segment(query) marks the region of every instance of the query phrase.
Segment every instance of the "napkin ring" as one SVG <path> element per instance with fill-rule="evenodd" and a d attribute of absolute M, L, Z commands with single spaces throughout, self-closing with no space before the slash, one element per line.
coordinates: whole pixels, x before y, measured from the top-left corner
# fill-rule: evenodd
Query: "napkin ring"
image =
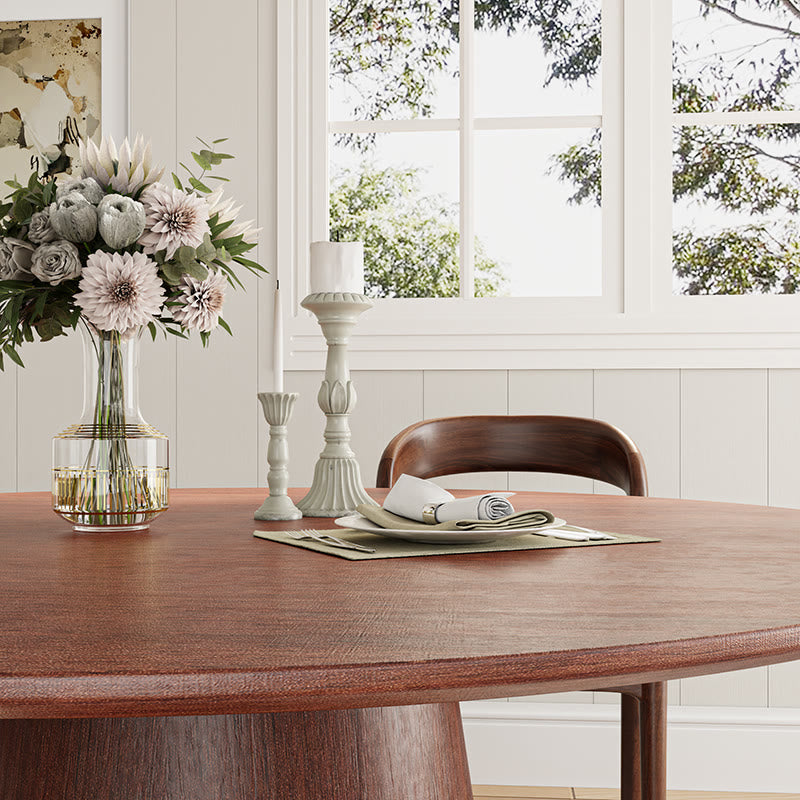
<path fill-rule="evenodd" d="M 439 504 L 431 503 L 423 505 L 422 512 L 422 519 L 425 524 L 437 524 L 436 512 Z"/>

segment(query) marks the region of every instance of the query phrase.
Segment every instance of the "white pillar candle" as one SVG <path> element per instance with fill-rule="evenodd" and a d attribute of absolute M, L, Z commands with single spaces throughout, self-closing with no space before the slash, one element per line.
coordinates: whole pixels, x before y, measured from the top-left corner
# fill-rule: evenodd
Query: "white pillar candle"
<path fill-rule="evenodd" d="M 328 292 L 337 292 L 363 294 L 364 287 L 363 266 L 363 242 L 312 242 L 310 252 L 310 269 L 309 294 Z"/>
<path fill-rule="evenodd" d="M 279 281 L 276 279 L 276 287 L 274 295 L 273 328 L 273 392 L 284 392 L 283 371 L 283 326 L 281 301 L 279 285 Z"/>

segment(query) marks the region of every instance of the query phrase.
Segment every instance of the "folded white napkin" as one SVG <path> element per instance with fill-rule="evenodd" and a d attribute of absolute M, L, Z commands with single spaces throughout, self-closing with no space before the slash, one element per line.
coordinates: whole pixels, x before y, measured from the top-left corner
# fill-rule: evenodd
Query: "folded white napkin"
<path fill-rule="evenodd" d="M 514 493 L 496 492 L 457 499 L 450 493 L 433 482 L 402 473 L 382 503 L 385 510 L 402 517 L 432 524 L 456 520 L 470 519 L 477 520 L 494 520 L 514 513 L 514 508 L 506 498 Z M 423 509 L 433 506 L 433 516 L 423 516 Z"/>

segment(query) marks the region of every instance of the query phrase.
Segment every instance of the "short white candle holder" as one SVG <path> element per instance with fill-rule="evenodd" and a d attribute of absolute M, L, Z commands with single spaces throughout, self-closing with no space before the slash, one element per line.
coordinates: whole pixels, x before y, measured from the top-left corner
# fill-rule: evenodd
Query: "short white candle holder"
<path fill-rule="evenodd" d="M 315 314 L 321 327 L 328 346 L 325 376 L 318 394 L 318 402 L 327 419 L 324 435 L 325 446 L 316 464 L 312 485 L 309 492 L 296 504 L 305 517 L 337 517 L 352 513 L 361 503 L 374 504 L 363 487 L 358 463 L 350 446 L 349 416 L 356 403 L 356 393 L 349 374 L 347 350 L 350 335 L 360 314 L 372 307 L 372 302 L 364 295 L 347 292 L 322 292 L 308 295 L 300 305 Z"/>
<path fill-rule="evenodd" d="M 268 458 L 269 468 L 268 477 L 269 495 L 254 515 L 254 519 L 267 521 L 300 519 L 303 515 L 288 496 L 287 491 L 289 485 L 287 427 L 298 393 L 266 392 L 257 394 L 270 427 L 269 432 Z"/>

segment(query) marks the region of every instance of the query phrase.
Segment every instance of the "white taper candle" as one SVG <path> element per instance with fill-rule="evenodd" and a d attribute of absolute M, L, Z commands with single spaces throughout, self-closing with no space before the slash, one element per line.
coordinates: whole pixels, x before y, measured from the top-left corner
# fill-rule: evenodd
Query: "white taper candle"
<path fill-rule="evenodd" d="M 276 287 L 274 295 L 273 330 L 273 392 L 284 392 L 283 364 L 283 322 L 281 300 L 279 285 L 279 280 L 276 279 Z"/>

